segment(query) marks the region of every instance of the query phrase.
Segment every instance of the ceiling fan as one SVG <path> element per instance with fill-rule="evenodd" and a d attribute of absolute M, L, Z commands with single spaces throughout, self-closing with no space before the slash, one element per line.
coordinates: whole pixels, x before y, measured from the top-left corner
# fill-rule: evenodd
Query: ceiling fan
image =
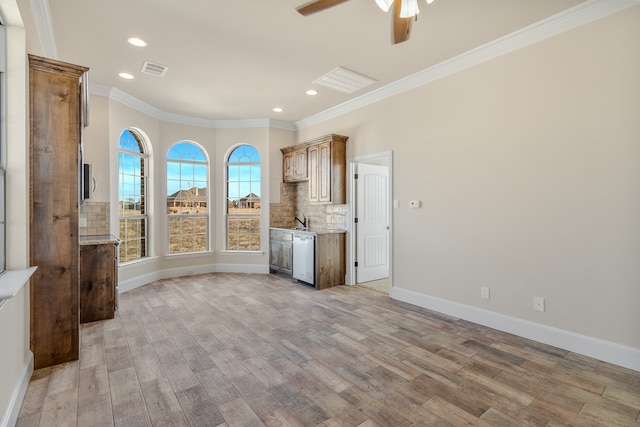
<path fill-rule="evenodd" d="M 392 43 L 395 44 L 403 42 L 409 39 L 412 21 L 415 16 L 416 19 L 419 12 L 417 0 L 375 0 L 379 7 L 386 12 L 390 9 L 391 5 L 394 4 L 394 9 L 392 29 Z M 349 0 L 313 0 L 295 9 L 301 14 L 305 16 L 321 11 L 348 1 Z M 434 0 L 427 0 L 428 5 Z"/>

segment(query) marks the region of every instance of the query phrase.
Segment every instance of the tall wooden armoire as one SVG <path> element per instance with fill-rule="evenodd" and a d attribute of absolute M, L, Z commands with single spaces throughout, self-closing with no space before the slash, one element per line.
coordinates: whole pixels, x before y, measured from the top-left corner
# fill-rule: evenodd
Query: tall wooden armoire
<path fill-rule="evenodd" d="M 82 78 L 88 68 L 29 55 L 30 157 L 30 264 L 38 267 L 30 282 L 31 342 L 35 369 L 78 359 L 79 355 L 79 223 L 78 217 L 83 98 Z"/>

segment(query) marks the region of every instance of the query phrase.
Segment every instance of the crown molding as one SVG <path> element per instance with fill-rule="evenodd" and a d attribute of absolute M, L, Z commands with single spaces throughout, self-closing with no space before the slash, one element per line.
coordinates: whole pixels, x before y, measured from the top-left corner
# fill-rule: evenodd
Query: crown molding
<path fill-rule="evenodd" d="M 298 130 L 294 123 L 289 122 L 265 118 L 263 119 L 230 120 L 216 120 L 214 127 L 220 129 L 254 128 L 276 128 L 286 130 L 294 131 Z"/>
<path fill-rule="evenodd" d="M 552 16 L 452 58 L 346 102 L 296 122 L 297 129 L 303 129 L 340 116 L 347 113 L 426 84 L 522 48 L 533 44 L 639 4 L 640 0 L 589 0 L 565 11 Z"/>
<path fill-rule="evenodd" d="M 43 54 L 43 56 L 54 59 L 59 59 L 58 54 L 49 5 L 48 0 L 30 0 L 31 9 L 37 31 Z"/>
<path fill-rule="evenodd" d="M 217 120 L 205 119 L 184 115 L 165 112 L 118 89 L 110 86 L 95 82 L 89 82 L 90 95 L 105 97 L 110 99 L 149 116 L 157 120 L 207 128 L 220 129 L 264 128 L 277 128 L 292 131 L 297 131 L 295 123 L 265 118 L 261 119 L 229 120 Z"/>

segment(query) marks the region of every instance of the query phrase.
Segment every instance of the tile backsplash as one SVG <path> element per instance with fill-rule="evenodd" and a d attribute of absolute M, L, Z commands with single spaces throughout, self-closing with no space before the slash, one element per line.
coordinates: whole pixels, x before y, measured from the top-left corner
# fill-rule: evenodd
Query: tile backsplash
<path fill-rule="evenodd" d="M 293 219 L 297 216 L 301 219 L 303 215 L 307 217 L 308 225 L 313 228 L 340 230 L 346 230 L 348 226 L 348 205 L 337 205 L 310 203 L 308 193 L 308 182 L 300 182 L 298 183 L 281 183 L 281 203 L 270 203 L 270 225 L 274 227 L 294 227 L 299 224 Z"/>
<path fill-rule="evenodd" d="M 109 224 L 110 216 L 109 210 L 110 206 L 109 202 L 96 202 L 85 200 L 80 205 L 79 213 L 80 223 L 80 236 L 99 235 L 103 235 L 110 234 L 110 228 Z"/>

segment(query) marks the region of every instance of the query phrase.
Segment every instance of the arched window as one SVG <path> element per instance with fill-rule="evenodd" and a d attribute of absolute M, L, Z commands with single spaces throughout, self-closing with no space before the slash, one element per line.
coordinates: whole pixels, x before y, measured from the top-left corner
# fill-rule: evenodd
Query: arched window
<path fill-rule="evenodd" d="M 192 142 L 181 141 L 175 144 L 169 151 L 167 157 L 167 205 L 168 221 L 169 253 L 186 253 L 207 251 L 209 247 L 208 242 L 209 205 L 208 200 L 208 161 L 204 150 Z"/>
<path fill-rule="evenodd" d="M 140 135 L 131 130 L 126 130 L 120 135 L 118 159 L 119 224 L 120 254 L 120 262 L 125 262 L 142 258 L 147 256 L 148 233 L 147 198 L 147 155 Z"/>
<path fill-rule="evenodd" d="M 260 250 L 261 177 L 260 155 L 254 147 L 249 145 L 241 145 L 232 150 L 226 161 L 226 227 L 227 237 L 226 242 L 227 250 Z"/>

